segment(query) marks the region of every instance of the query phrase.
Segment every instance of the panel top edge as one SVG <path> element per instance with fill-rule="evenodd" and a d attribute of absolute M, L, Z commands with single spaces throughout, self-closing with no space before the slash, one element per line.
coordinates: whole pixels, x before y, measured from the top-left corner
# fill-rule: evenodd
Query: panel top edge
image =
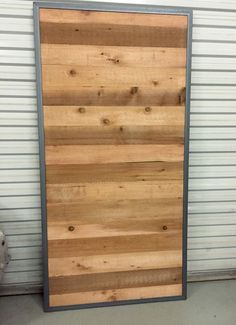
<path fill-rule="evenodd" d="M 65 2 L 48 2 L 34 1 L 33 4 L 35 10 L 42 8 L 55 9 L 76 10 L 89 10 L 96 11 L 119 12 L 143 13 L 156 14 L 166 14 L 181 15 L 192 16 L 193 11 L 191 8 L 171 7 L 167 6 L 149 5 L 132 4 L 122 3 L 116 3 L 94 2 L 85 1 L 69 2 L 71 3 Z"/>

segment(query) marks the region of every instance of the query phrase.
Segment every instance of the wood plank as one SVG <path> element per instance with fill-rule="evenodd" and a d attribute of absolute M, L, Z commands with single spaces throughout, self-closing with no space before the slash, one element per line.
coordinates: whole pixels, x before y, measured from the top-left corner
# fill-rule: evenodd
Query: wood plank
<path fill-rule="evenodd" d="M 159 252 L 155 251 L 151 252 L 144 252 L 134 254 L 130 253 L 110 255 L 88 256 L 81 256 L 66 258 L 49 258 L 49 271 L 50 277 L 67 276 L 75 275 L 111 272 L 119 271 L 144 270 L 150 269 L 173 268 L 182 267 L 182 254 L 181 250 L 174 250 L 172 251 L 163 251 Z"/>
<path fill-rule="evenodd" d="M 109 21 L 106 23 L 99 23 L 93 22 L 89 24 L 67 23 L 61 23 L 41 22 L 40 27 L 40 31 L 41 43 L 64 44 L 96 45 L 117 46 L 129 46 L 138 47 L 142 46 L 153 47 L 167 47 L 186 48 L 187 30 L 186 28 L 160 26 L 144 26 L 132 25 L 132 26 L 113 24 Z"/>
<path fill-rule="evenodd" d="M 158 234 L 136 235 L 106 237 L 96 238 L 80 238 L 60 240 L 48 240 L 48 258 L 60 258 L 80 256 L 97 255 L 117 254 L 142 252 L 156 251 L 177 250 L 182 249 L 182 231 L 170 235 L 164 229 L 163 232 Z"/>
<path fill-rule="evenodd" d="M 94 67 L 115 67 L 118 69 L 121 67 L 147 68 L 145 67 L 168 68 L 184 68 L 186 65 L 186 48 L 169 48 L 165 47 L 161 48 L 147 47 L 138 47 L 134 48 L 130 46 L 104 46 L 86 45 L 52 44 L 41 44 L 41 56 L 42 64 L 47 65 L 76 65 Z"/>
<path fill-rule="evenodd" d="M 184 127 L 184 114 L 185 110 L 184 106 L 138 106 L 95 106 L 85 106 L 81 107 L 75 106 L 43 106 L 44 116 L 44 123 L 45 127 L 50 126 L 102 126 L 103 128 L 107 128 L 111 126 L 156 126 L 180 126 Z"/>
<path fill-rule="evenodd" d="M 182 214 L 182 198 L 171 198 L 158 200 L 158 199 L 150 200 L 152 199 L 138 200 L 117 200 L 114 198 L 113 200 L 107 201 L 102 200 L 91 203 L 79 201 L 75 203 L 65 203 L 47 204 L 47 217 L 49 222 L 64 222 L 62 221 L 72 222 L 79 217 L 81 223 L 91 222 L 98 223 L 102 220 L 106 219 L 108 223 L 109 220 L 117 217 L 124 218 L 128 220 L 144 218 L 143 219 L 159 216 L 161 218 L 177 217 Z"/>
<path fill-rule="evenodd" d="M 49 296 L 50 306 L 61 306 L 81 304 L 87 304 L 92 302 L 97 303 L 107 301 L 107 302 L 123 300 L 138 299 L 143 299 L 163 297 L 178 296 L 182 295 L 182 284 L 174 284 L 172 285 L 168 285 L 154 286 L 134 288 L 129 288 L 106 290 L 95 291 L 89 292 L 82 292 L 64 294 L 52 295 Z"/>
<path fill-rule="evenodd" d="M 184 144 L 184 131 L 182 126 L 169 125 L 161 126 L 112 126 L 107 127 L 103 126 L 54 126 L 46 126 L 44 130 L 45 136 L 45 144 L 48 145 L 104 145 L 114 144 L 112 145 L 125 144 Z"/>
<path fill-rule="evenodd" d="M 84 10 L 70 10 L 52 9 L 48 9 L 40 8 L 40 22 L 55 23 L 62 23 L 69 24 L 73 23 L 80 24 L 87 24 L 89 25 L 95 22 L 100 24 L 109 22 L 109 23 L 114 25 L 119 24 L 130 26 L 137 25 L 135 26 L 172 27 L 187 29 L 187 16 L 182 15 L 152 14 L 125 13 L 113 12 L 104 12 Z"/>
<path fill-rule="evenodd" d="M 80 215 L 76 220 L 72 220 L 59 223 L 54 221 L 48 221 L 48 239 L 51 240 L 67 239 L 82 238 L 97 238 L 109 236 L 119 236 L 149 234 L 154 234 L 161 233 L 164 231 L 170 234 L 179 233 L 182 227 L 182 218 L 181 214 L 177 216 L 172 216 L 169 218 L 161 218 L 158 216 L 154 216 L 149 219 L 147 218 L 142 218 L 134 217 L 130 220 L 125 219 L 118 216 L 113 218 L 106 219 L 102 218 L 97 223 L 93 223 L 92 217 L 88 219 L 87 223 L 83 222 L 84 218 L 80 219 Z"/>
<path fill-rule="evenodd" d="M 140 270 L 130 271 L 116 272 L 91 274 L 85 274 L 77 276 L 59 277 L 49 277 L 50 281 L 50 285 L 49 290 L 50 294 L 61 294 L 77 292 L 81 292 L 101 290 L 105 290 L 127 288 L 131 288 L 149 286 L 179 284 L 181 283 L 182 272 L 182 268 L 165 268 L 167 269 L 147 270 Z"/>
<path fill-rule="evenodd" d="M 182 197 L 183 193 L 183 182 L 180 180 L 162 180 L 158 181 L 148 181 L 126 182 L 112 183 L 114 182 L 90 183 L 54 184 L 47 184 L 47 202 L 52 203 L 75 202 L 79 200 L 91 201 L 96 200 L 111 200 L 115 197 L 117 200 L 132 199 L 156 199 L 169 198 Z"/>
<path fill-rule="evenodd" d="M 139 106 L 151 106 L 149 105 L 158 106 L 168 106 L 183 105 L 185 102 L 185 87 L 168 88 L 148 87 L 140 87 L 136 86 L 126 87 L 103 87 L 99 86 L 93 87 L 77 87 L 74 89 L 57 89 L 51 84 L 43 92 L 43 105 L 54 106 L 63 105 L 70 106 L 68 105 L 111 106 L 130 106 L 134 105 Z"/>
<path fill-rule="evenodd" d="M 149 68 L 143 68 L 135 67 L 137 68 L 123 67 L 119 69 L 111 67 L 103 68 L 105 67 L 89 67 L 70 65 L 46 65 L 42 64 L 42 83 L 43 91 L 53 86 L 56 89 L 70 90 L 75 89 L 78 87 L 96 87 L 100 85 L 104 87 L 112 85 L 114 87 L 124 87 L 122 86 L 132 87 L 143 86 L 155 88 L 183 88 L 185 84 L 186 73 L 184 68 L 157 68 L 153 67 Z"/>
<path fill-rule="evenodd" d="M 183 176 L 183 162 L 164 163 L 162 162 L 140 162 L 138 163 L 130 163 L 108 164 L 99 164 L 77 165 L 48 165 L 46 172 L 46 180 L 47 184 L 63 184 L 72 183 L 70 184 L 81 182 L 81 183 L 100 182 L 134 182 L 139 181 L 170 180 L 182 180 Z"/>
<path fill-rule="evenodd" d="M 174 145 L 169 145 L 106 145 L 100 145 L 99 147 L 95 145 L 73 145 L 51 146 L 46 146 L 46 165 L 50 165 L 79 164 L 110 163 L 146 161 L 165 161 L 174 162 L 183 161 L 183 145 L 178 144 Z"/>

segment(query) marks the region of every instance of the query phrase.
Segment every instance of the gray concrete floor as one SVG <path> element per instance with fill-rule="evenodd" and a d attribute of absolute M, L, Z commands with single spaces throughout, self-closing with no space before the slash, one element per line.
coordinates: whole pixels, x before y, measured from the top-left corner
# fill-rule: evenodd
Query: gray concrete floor
<path fill-rule="evenodd" d="M 127 325 L 155 325 L 216 325 L 236 325 L 236 280 L 229 280 L 225 281 L 217 281 L 188 284 L 188 298 L 186 301 L 153 303 L 148 304 L 110 307 L 79 310 L 44 313 L 42 309 L 42 295 L 32 295 L 0 297 L 0 324 L 5 325 L 10 325 L 14 324 L 21 325 L 30 325 L 28 324 L 40 325 L 44 324 L 57 325 L 64 324 L 68 325 L 72 324 L 87 325 Z"/>

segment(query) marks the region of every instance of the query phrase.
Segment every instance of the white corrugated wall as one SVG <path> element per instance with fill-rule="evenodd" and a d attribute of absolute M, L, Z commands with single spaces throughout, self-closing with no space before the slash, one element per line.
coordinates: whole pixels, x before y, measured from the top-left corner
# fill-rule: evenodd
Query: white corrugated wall
<path fill-rule="evenodd" d="M 192 7 L 194 11 L 192 72 L 190 148 L 190 172 L 188 250 L 188 265 L 189 279 L 198 279 L 236 276 L 236 0 L 165 0 L 159 1 L 134 1 L 138 3 L 183 6 Z M 36 290 L 42 283 L 41 224 L 39 182 L 38 144 L 37 127 L 33 21 L 31 0 L 0 0 L 0 226 L 5 232 L 7 236 L 11 261 L 5 273 L 3 284 L 0 288 L 0 294 L 8 291 L 4 288 L 11 288 L 13 293 L 19 285 L 18 291 Z"/>

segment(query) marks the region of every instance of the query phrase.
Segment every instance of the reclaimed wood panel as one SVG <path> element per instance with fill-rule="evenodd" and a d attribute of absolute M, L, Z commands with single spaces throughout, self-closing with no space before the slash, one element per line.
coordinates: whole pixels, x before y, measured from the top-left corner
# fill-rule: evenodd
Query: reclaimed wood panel
<path fill-rule="evenodd" d="M 45 146 L 48 256 L 49 307 L 53 307 L 140 299 L 183 296 L 183 178 L 186 74 L 187 15 L 145 14 L 52 9 L 40 9 L 40 30 L 43 110 Z"/>

